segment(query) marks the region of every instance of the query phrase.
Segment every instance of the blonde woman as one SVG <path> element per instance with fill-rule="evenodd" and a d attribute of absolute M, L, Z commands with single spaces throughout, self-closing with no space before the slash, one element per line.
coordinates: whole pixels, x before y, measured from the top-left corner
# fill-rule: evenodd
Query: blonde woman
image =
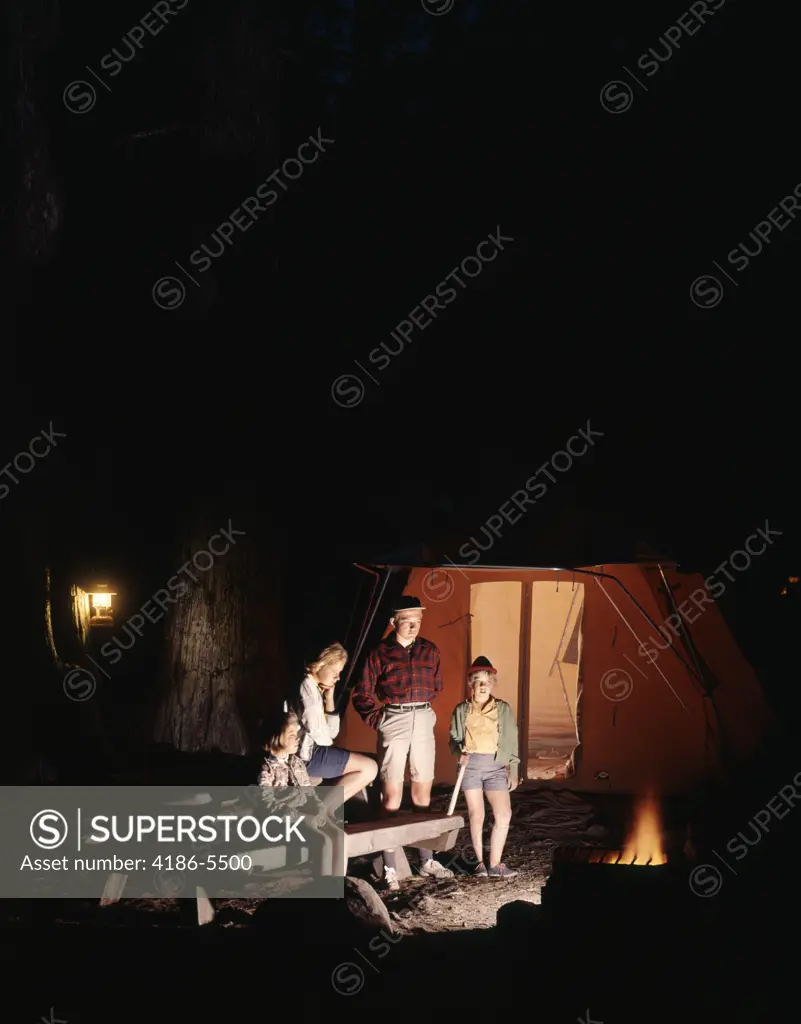
<path fill-rule="evenodd" d="M 335 710 L 335 688 L 349 656 L 341 643 L 334 643 L 324 649 L 306 669 L 306 675 L 300 686 L 300 754 L 310 776 L 331 781 L 332 785 L 345 787 L 344 799 L 348 800 L 374 780 L 378 770 L 377 762 L 366 755 L 350 752 L 334 745 L 333 741 L 339 733 L 340 717 Z"/>
<path fill-rule="evenodd" d="M 466 765 L 462 786 L 468 812 L 471 837 L 478 863 L 474 871 L 477 877 L 512 878 L 518 873 L 503 865 L 502 856 L 511 820 L 510 792 L 518 786 L 518 727 L 510 705 L 492 695 L 498 672 L 485 657 L 477 657 L 469 670 L 467 680 L 471 697 L 454 708 L 450 728 L 450 746 L 453 753 L 459 756 L 459 765 Z M 489 867 L 484 864 L 483 831 L 485 812 L 484 797 L 485 793 L 493 813 L 493 826 L 490 838 Z"/>

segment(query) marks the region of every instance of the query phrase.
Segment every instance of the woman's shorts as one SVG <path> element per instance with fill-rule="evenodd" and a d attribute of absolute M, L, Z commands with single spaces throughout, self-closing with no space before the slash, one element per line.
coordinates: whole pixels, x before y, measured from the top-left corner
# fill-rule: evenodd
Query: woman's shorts
<path fill-rule="evenodd" d="M 349 751 L 335 746 L 315 746 L 310 760 L 306 764 L 309 776 L 324 779 L 337 778 L 344 774 L 350 755 Z"/>
<path fill-rule="evenodd" d="M 462 790 L 508 791 L 508 779 L 506 766 L 495 760 L 495 755 L 471 753 L 462 781 Z"/>

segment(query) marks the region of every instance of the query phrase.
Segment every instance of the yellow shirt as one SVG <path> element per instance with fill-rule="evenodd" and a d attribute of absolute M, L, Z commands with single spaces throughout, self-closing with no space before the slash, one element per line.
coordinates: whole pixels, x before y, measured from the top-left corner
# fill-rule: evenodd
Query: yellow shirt
<path fill-rule="evenodd" d="M 470 753 L 479 753 L 496 754 L 498 747 L 498 706 L 496 700 L 491 696 L 482 709 L 472 703 L 467 715 L 465 729 L 465 752 Z"/>

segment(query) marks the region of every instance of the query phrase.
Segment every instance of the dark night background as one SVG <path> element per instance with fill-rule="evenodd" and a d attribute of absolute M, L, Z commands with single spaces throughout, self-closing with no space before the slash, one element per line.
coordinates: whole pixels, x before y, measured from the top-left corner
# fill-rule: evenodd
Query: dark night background
<path fill-rule="evenodd" d="M 545 6 L 512 0 L 457 0 L 449 14 L 432 18 L 417 0 L 189 3 L 126 65 L 85 115 L 64 108 L 63 89 L 111 50 L 147 10 L 132 0 L 106 5 L 10 0 L 4 219 L 15 258 L 6 279 L 14 339 L 5 354 L 3 465 L 51 423 L 68 436 L 0 504 L 4 546 L 11 565 L 35 535 L 60 578 L 109 575 L 135 609 L 173 572 L 181 530 L 200 506 L 255 531 L 269 523 L 287 660 L 276 673 L 295 672 L 308 645 L 345 637 L 363 578 L 351 564 L 421 545 L 456 562 L 460 546 L 586 422 L 604 435 L 497 544 L 488 564 L 576 566 L 629 560 L 640 543 L 708 575 L 767 520 L 783 537 L 728 588 L 722 608 L 783 716 L 798 715 L 791 637 L 798 624 L 797 594 L 779 592 L 799 570 L 798 393 L 793 353 L 801 224 L 776 233 L 715 309 L 700 309 L 689 299 L 692 280 L 714 269 L 801 180 L 792 98 L 797 94 L 798 10 L 768 11 L 730 0 L 658 70 L 625 114 L 606 113 L 598 94 L 677 22 L 682 4 Z M 317 129 L 335 143 L 218 259 L 177 311 L 157 308 L 150 290 L 195 248 Z M 357 366 L 496 227 L 515 241 L 380 373 L 354 408 L 336 405 L 331 384 Z M 128 681 L 123 706 L 135 716 L 137 674 Z M 25 651 L 9 653 L 14 678 L 25 672 Z M 18 601 L 12 572 L 5 598 Z"/>

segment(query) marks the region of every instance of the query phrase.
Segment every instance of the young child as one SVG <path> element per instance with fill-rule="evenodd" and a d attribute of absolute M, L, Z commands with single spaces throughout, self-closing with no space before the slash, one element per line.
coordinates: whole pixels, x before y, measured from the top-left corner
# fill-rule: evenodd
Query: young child
<path fill-rule="evenodd" d="M 259 785 L 265 787 L 310 787 L 311 785 L 306 765 L 298 754 L 300 742 L 300 721 L 294 712 L 285 712 L 273 720 L 267 722 L 264 728 L 263 745 L 265 756 L 260 775 Z"/>
<path fill-rule="evenodd" d="M 474 871 L 475 876 L 510 878 L 518 874 L 504 865 L 501 860 L 511 818 L 510 791 L 518 786 L 518 728 L 510 704 L 492 696 L 498 672 L 485 657 L 477 657 L 469 670 L 467 680 L 471 697 L 454 708 L 450 728 L 450 749 L 459 757 L 459 765 L 466 765 L 462 786 L 468 810 L 471 837 L 478 863 Z M 483 851 L 484 793 L 493 812 L 493 826 L 490 838 L 489 870 L 485 865 Z"/>

